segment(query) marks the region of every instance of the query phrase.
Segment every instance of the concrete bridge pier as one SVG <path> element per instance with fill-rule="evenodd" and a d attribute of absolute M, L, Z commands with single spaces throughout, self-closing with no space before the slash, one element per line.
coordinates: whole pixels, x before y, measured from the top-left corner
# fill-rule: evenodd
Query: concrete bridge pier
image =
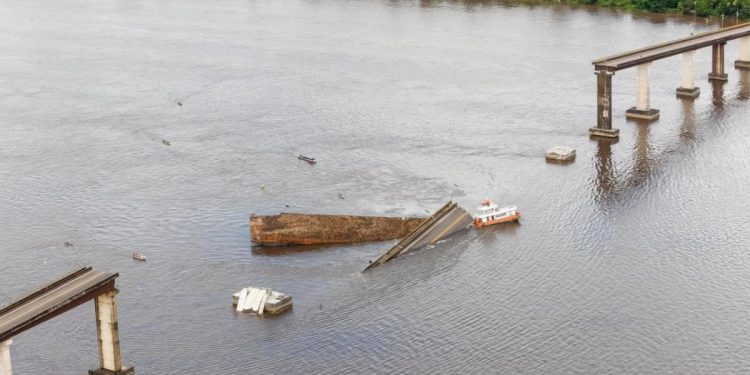
<path fill-rule="evenodd" d="M 739 44 L 740 42 L 739 49 L 740 53 L 739 54 L 739 59 L 735 61 L 735 68 L 740 69 L 746 69 L 750 70 L 750 36 L 746 36 L 739 39 Z"/>
<path fill-rule="evenodd" d="M 619 129 L 612 129 L 612 122 L 611 118 L 612 108 L 611 100 L 612 86 L 612 78 L 614 72 L 604 70 L 594 71 L 597 78 L 597 126 L 589 129 L 589 134 L 592 136 L 610 138 L 615 138 L 619 137 Z"/>
<path fill-rule="evenodd" d="M 99 295 L 95 300 L 95 305 L 97 328 L 97 334 L 99 346 L 100 369 L 96 370 L 90 370 L 88 375 L 133 375 L 134 371 L 132 367 L 123 367 L 121 360 L 117 313 L 116 295 L 118 291 L 116 289 Z"/>
<path fill-rule="evenodd" d="M 726 42 L 723 42 L 712 45 L 712 72 L 708 74 L 708 79 L 714 81 L 728 81 L 728 75 L 724 71 L 724 47 L 726 44 Z"/>
<path fill-rule="evenodd" d="M 0 343 L 0 375 L 12 375 L 12 371 L 10 351 L 10 346 L 12 343 L 12 338 Z"/>
<path fill-rule="evenodd" d="M 694 85 L 694 60 L 695 50 L 689 51 L 682 54 L 682 85 L 676 89 L 676 93 L 677 97 L 693 99 L 698 97 L 700 94 L 700 89 Z"/>
<path fill-rule="evenodd" d="M 659 118 L 659 110 L 650 108 L 650 68 L 652 63 L 648 62 L 637 66 L 636 77 L 636 106 L 631 108 L 626 111 L 626 117 L 634 119 L 655 120 Z"/>

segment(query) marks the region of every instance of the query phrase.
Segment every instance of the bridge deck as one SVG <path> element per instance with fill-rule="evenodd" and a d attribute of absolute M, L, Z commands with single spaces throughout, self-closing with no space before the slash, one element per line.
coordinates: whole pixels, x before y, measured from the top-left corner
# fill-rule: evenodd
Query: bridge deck
<path fill-rule="evenodd" d="M 613 72 L 675 55 L 750 35 L 750 23 L 745 23 L 739 25 L 712 31 L 696 34 L 688 37 L 667 42 L 595 60 L 592 62 L 596 70 L 612 71 Z"/>
<path fill-rule="evenodd" d="M 472 219 L 471 215 L 455 203 L 451 201 L 438 210 L 398 243 L 376 260 L 370 263 L 363 271 L 365 271 L 375 266 L 383 264 L 392 258 L 410 250 L 418 248 L 425 245 L 434 243 L 447 236 L 459 230 L 466 228 L 472 223 Z"/>
<path fill-rule="evenodd" d="M 119 274 L 107 273 L 94 270 L 89 266 L 76 271 L 1 309 L 0 310 L 0 343 L 16 335 L 41 323 L 90 300 L 105 292 L 114 290 L 114 280 Z"/>

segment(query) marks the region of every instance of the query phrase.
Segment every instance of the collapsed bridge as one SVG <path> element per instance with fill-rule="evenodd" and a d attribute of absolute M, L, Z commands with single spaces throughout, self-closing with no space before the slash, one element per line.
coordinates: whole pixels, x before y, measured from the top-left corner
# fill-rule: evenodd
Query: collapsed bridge
<path fill-rule="evenodd" d="M 433 244 L 445 237 L 468 227 L 473 221 L 472 216 L 465 210 L 452 201 L 450 201 L 439 209 L 393 247 L 374 261 L 373 261 L 362 271 L 365 271 L 375 266 L 384 264 L 391 259 L 403 253 L 429 244 Z"/>

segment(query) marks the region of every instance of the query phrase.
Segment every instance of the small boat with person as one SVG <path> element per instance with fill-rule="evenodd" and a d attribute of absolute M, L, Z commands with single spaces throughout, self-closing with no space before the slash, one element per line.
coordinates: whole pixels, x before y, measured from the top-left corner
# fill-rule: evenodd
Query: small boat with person
<path fill-rule="evenodd" d="M 135 252 L 132 254 L 132 258 L 135 260 L 146 262 L 146 260 L 147 260 L 145 256 L 137 252 Z"/>
<path fill-rule="evenodd" d="M 311 164 L 315 164 L 316 162 L 315 158 L 308 157 L 300 154 L 298 155 L 298 159 L 305 161 Z"/>
<path fill-rule="evenodd" d="M 511 206 L 500 208 L 497 205 L 492 199 L 484 199 L 478 207 L 478 211 L 477 215 L 474 219 L 474 226 L 479 228 L 495 224 L 515 221 L 519 220 L 521 213 L 518 211 L 516 206 Z"/>

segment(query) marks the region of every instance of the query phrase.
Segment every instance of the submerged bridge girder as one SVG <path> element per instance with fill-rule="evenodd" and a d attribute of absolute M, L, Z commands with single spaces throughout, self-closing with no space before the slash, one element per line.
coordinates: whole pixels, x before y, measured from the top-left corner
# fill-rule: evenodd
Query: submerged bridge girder
<path fill-rule="evenodd" d="M 468 227 L 473 221 L 470 214 L 454 202 L 449 201 L 424 221 L 394 246 L 368 265 L 363 271 L 385 263 L 391 259 L 411 250 L 430 244 L 434 244 L 443 238 Z"/>

